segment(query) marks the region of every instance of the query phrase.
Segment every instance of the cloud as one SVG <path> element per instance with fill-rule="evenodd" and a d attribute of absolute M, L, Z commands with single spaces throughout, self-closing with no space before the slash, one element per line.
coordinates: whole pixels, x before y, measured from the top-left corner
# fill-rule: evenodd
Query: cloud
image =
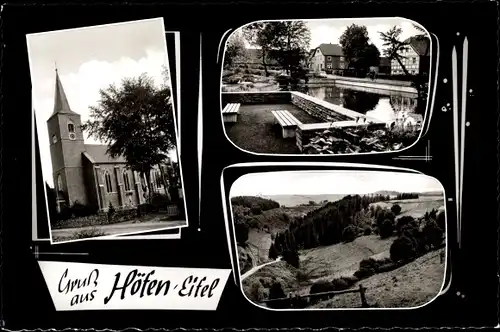
<path fill-rule="evenodd" d="M 106 88 L 111 84 L 119 85 L 124 78 L 135 77 L 145 73 L 152 78 L 158 87 L 163 81 L 162 72 L 162 67 L 167 64 L 166 53 L 147 49 L 146 56 L 136 61 L 130 58 L 124 57 L 115 62 L 95 61 L 83 62 L 75 73 L 60 73 L 60 77 L 72 110 L 80 114 L 83 122 L 89 119 L 89 106 L 96 104 L 99 99 L 99 90 Z M 34 105 L 39 141 L 43 175 L 49 185 L 53 187 L 52 168 L 49 146 L 49 139 L 46 122 L 52 113 L 53 109 L 55 82 L 55 72 L 54 77 L 48 78 L 40 82 L 44 86 L 37 89 L 39 96 L 34 96 Z M 86 144 L 100 144 L 101 142 L 85 137 Z"/>

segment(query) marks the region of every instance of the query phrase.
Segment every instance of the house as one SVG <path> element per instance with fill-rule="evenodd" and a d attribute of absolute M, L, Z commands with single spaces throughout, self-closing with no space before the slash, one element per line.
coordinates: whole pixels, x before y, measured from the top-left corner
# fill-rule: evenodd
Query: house
<path fill-rule="evenodd" d="M 374 72 L 378 74 L 390 74 L 391 68 L 390 61 L 389 59 L 385 57 L 381 57 L 378 66 L 370 66 L 369 68 L 369 72 Z"/>
<path fill-rule="evenodd" d="M 404 41 L 410 45 L 398 53 L 402 56 L 401 61 L 409 74 L 416 75 L 424 73 L 428 73 L 430 64 L 430 40 L 426 37 L 412 36 Z M 406 74 L 397 59 L 392 59 L 391 64 L 391 75 L 401 75 Z"/>
<path fill-rule="evenodd" d="M 148 189 L 146 185 L 146 178 L 138 173 L 129 169 L 123 156 L 112 158 L 107 154 L 108 145 L 85 144 L 83 131 L 81 127 L 81 116 L 70 108 L 62 83 L 56 70 L 54 109 L 52 114 L 47 121 L 47 125 L 50 142 L 50 150 L 57 207 L 58 211 L 78 203 L 101 210 L 107 210 L 110 203 L 116 208 L 134 207 L 145 202 Z M 164 187 L 165 182 L 170 187 L 166 176 L 161 177 L 178 167 L 171 160 L 151 170 L 150 178 L 153 191 L 169 195 L 169 188 Z M 178 194 L 182 198 L 181 189 Z M 177 182 L 176 187 L 180 188 Z"/>
<path fill-rule="evenodd" d="M 311 58 L 310 69 L 316 72 L 324 71 L 328 73 L 341 73 L 344 69 L 345 64 L 341 45 L 329 43 L 331 44 L 321 44 L 315 49 Z"/>

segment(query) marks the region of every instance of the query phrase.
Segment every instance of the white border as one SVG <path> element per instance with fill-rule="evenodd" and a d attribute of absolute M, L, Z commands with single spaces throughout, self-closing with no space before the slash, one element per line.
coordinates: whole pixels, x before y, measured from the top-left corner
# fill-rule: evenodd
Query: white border
<path fill-rule="evenodd" d="M 429 38 L 430 44 L 430 51 L 429 55 L 430 59 L 429 70 L 429 84 L 427 96 L 426 107 L 422 127 L 419 135 L 413 144 L 400 150 L 391 151 L 375 152 L 351 153 L 331 155 L 313 154 L 285 154 L 259 153 L 246 150 L 239 147 L 228 137 L 224 125 L 222 113 L 222 79 L 223 69 L 221 66 L 220 81 L 220 98 L 219 96 L 221 122 L 223 126 L 223 131 L 226 138 L 231 144 L 241 151 L 252 155 L 265 156 L 304 156 L 308 157 L 327 156 L 327 157 L 336 156 L 366 155 L 371 154 L 392 154 L 401 152 L 409 149 L 416 145 L 427 132 L 432 115 L 432 111 L 428 115 L 431 90 L 431 75 L 433 67 L 432 54 L 433 56 L 433 43 L 431 35 L 427 29 L 420 24 L 412 20 L 396 16 L 394 17 L 385 17 L 359 18 L 355 17 L 351 18 L 314 19 L 294 19 L 272 20 L 257 20 L 243 25 L 233 31 L 227 38 L 224 44 L 224 51 L 221 62 L 223 67 L 227 44 L 227 42 L 231 35 L 241 29 L 251 24 L 262 22 L 304 21 L 311 22 L 322 20 L 351 21 L 354 19 L 359 20 L 368 20 L 399 19 L 408 21 L 422 28 L 426 33 Z M 436 64 L 434 82 L 434 93 L 438 76 L 438 66 L 439 58 L 436 58 Z M 438 53 L 436 54 L 439 55 L 439 42 L 436 35 L 432 34 L 436 37 Z M 229 30 L 221 37 L 220 45 L 222 41 Z M 239 94 L 254 93 L 256 92 L 237 92 Z M 434 94 L 432 94 L 432 105 L 434 105 Z M 278 92 L 280 91 L 265 91 L 269 93 Z M 426 126 L 427 130 L 423 133 Z M 232 92 L 224 92 L 228 94 Z"/>
<path fill-rule="evenodd" d="M 246 163 L 235 164 L 224 168 L 221 174 L 221 192 L 222 196 L 226 231 L 232 266 L 234 279 L 245 299 L 256 307 L 271 311 L 283 311 L 287 312 L 300 311 L 329 311 L 348 310 L 352 311 L 375 310 L 409 310 L 421 308 L 431 303 L 448 290 L 451 284 L 451 275 L 445 290 L 447 276 L 449 248 L 448 235 L 448 217 L 447 206 L 448 202 L 445 189 L 441 182 L 435 178 L 413 169 L 379 165 L 374 165 L 354 163 L 337 163 L 315 162 L 291 162 L 287 163 L 279 162 L 256 162 L 254 163 Z M 275 172 L 286 172 L 286 166 L 296 166 L 309 167 L 313 166 L 328 167 L 337 167 L 362 168 L 361 172 L 372 172 L 378 170 L 388 170 L 399 171 L 403 173 L 415 174 L 419 174 L 435 180 L 441 185 L 443 193 L 446 222 L 445 239 L 445 264 L 442 285 L 436 296 L 426 303 L 416 307 L 386 308 L 311 308 L 297 309 L 293 308 L 287 309 L 276 309 L 264 307 L 253 302 L 247 297 L 243 290 L 241 275 L 239 269 L 238 251 L 232 247 L 236 242 L 236 236 L 233 229 L 233 233 L 232 242 L 229 227 L 229 222 L 232 222 L 232 208 L 230 205 L 231 217 L 231 221 L 229 220 L 227 212 L 226 199 L 224 181 L 224 170 L 228 168 L 241 167 L 255 167 L 258 166 L 285 166 L 282 171 L 272 171 Z M 290 170 L 289 172 L 346 172 L 346 170 Z M 250 172 L 246 174 L 257 174 L 262 172 Z M 236 253 L 236 262 L 233 255 L 233 249 Z M 231 184 L 233 185 L 238 179 Z"/>
<path fill-rule="evenodd" d="M 53 242 L 52 237 L 52 229 L 50 223 L 50 217 L 48 211 L 48 199 L 45 184 L 44 189 L 46 210 L 49 229 L 49 239 L 38 239 L 37 218 L 36 185 L 36 180 L 32 181 L 32 241 L 45 241 L 49 240 L 51 244 L 59 244 L 86 241 L 98 239 L 115 240 L 143 239 L 156 238 L 161 235 L 141 235 L 150 232 L 175 229 L 179 229 L 179 238 L 181 228 L 189 227 L 187 208 L 181 160 L 180 155 L 180 139 L 177 118 L 180 113 L 180 86 L 178 86 L 176 95 L 178 104 L 177 113 L 175 104 L 172 100 L 172 108 L 176 141 L 176 148 L 177 160 L 179 167 L 180 182 L 181 181 L 186 223 L 181 226 L 167 227 L 143 231 L 139 231 L 127 233 L 110 235 L 92 238 L 67 241 Z M 31 34 L 26 35 L 27 42 L 29 36 L 54 33 L 65 31 L 72 31 L 92 28 L 113 26 L 134 23 L 157 20 L 161 20 L 164 37 L 168 33 L 174 33 L 175 37 L 175 46 L 180 45 L 180 32 L 166 32 L 165 29 L 163 17 L 157 18 L 131 21 L 69 29 L 58 30 Z M 168 84 L 172 92 L 172 82 L 166 37 L 163 39 L 165 50 L 166 63 L 168 74 Z M 32 126 L 32 152 L 35 150 L 35 109 L 32 107 L 32 115 L 33 119 Z M 36 162 L 34 153 L 32 153 L 32 179 L 36 179 Z M 176 58 L 176 66 L 180 65 L 180 49 L 176 48 L 175 52 Z M 176 71 L 176 83 L 180 84 L 180 66 Z M 30 68 L 32 68 L 31 56 L 27 56 Z M 172 234 L 165 234 L 163 238 L 167 239 L 171 238 Z M 120 237 L 124 235 L 138 235 L 125 238 Z M 30 49 L 28 41 L 27 44 L 28 55 L 30 54 Z"/>

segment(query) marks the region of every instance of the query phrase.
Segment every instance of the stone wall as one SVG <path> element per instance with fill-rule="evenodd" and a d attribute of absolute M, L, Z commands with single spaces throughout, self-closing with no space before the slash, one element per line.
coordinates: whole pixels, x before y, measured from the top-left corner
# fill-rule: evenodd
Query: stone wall
<path fill-rule="evenodd" d="M 290 96 L 290 92 L 286 91 L 277 91 L 275 92 L 225 92 L 221 93 L 221 104 L 223 108 L 229 103 L 254 104 L 283 104 L 290 103 L 291 99 Z"/>
<path fill-rule="evenodd" d="M 291 94 L 291 103 L 300 108 L 309 114 L 325 122 L 341 121 L 352 120 L 352 118 L 335 111 L 335 105 L 327 103 L 322 103 L 319 99 L 317 103 L 314 97 L 307 96 L 301 93 L 293 92 Z M 324 106 L 327 104 L 330 106 Z"/>

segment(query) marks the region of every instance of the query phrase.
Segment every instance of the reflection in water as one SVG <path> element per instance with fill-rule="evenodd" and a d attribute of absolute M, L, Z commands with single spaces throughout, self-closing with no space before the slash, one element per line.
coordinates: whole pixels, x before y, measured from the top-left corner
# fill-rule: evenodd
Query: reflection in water
<path fill-rule="evenodd" d="M 417 96 L 413 97 L 404 96 L 396 92 L 390 96 L 368 92 L 361 91 L 335 86 L 307 87 L 305 85 L 301 91 L 316 98 L 326 101 L 332 104 L 346 108 L 386 122 L 391 122 L 401 118 L 410 116 L 421 122 L 421 107 L 418 107 Z"/>

